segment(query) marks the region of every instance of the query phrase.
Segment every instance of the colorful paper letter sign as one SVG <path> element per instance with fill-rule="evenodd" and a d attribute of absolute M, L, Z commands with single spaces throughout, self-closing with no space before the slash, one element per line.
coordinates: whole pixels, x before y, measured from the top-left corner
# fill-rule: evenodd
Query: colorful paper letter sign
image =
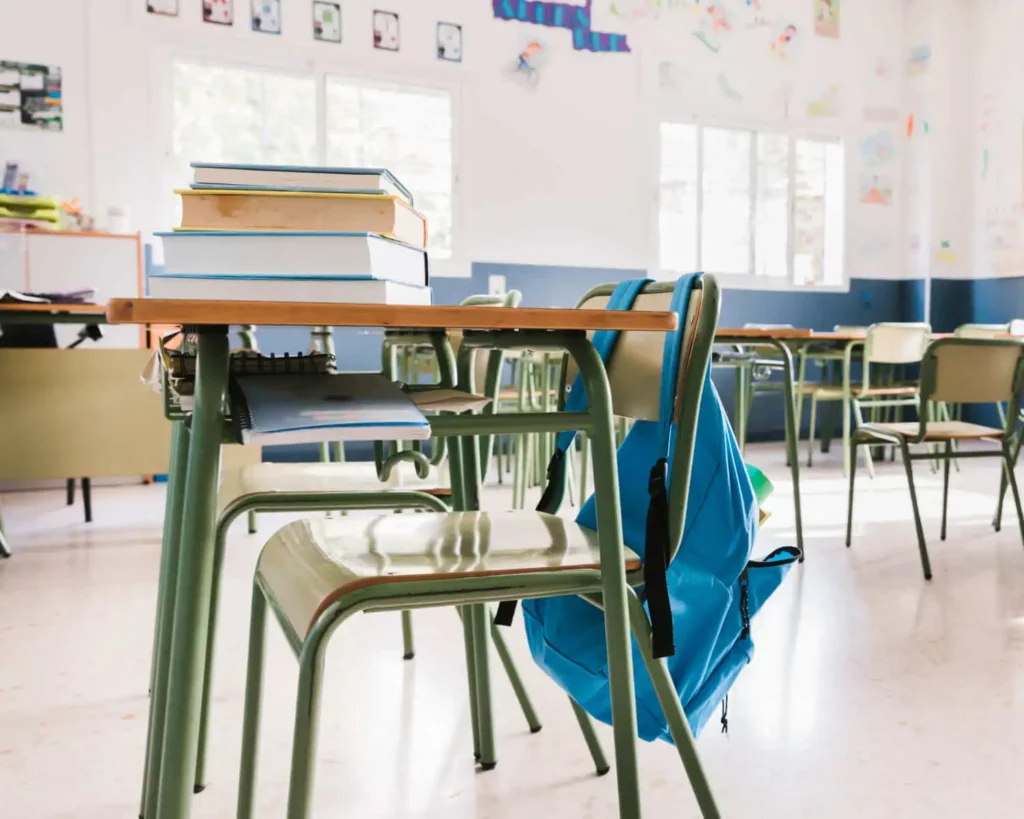
<path fill-rule="evenodd" d="M 583 6 L 540 0 L 492 0 L 494 16 L 499 19 L 518 21 L 551 27 L 568 29 L 572 32 L 574 49 L 598 52 L 631 52 L 626 36 L 621 34 L 596 32 L 591 29 L 591 10 L 592 0 L 587 0 Z"/>

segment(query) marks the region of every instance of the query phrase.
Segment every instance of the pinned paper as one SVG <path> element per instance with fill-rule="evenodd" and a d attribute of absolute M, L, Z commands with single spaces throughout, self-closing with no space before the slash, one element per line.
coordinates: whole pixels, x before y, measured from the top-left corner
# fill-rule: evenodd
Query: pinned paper
<path fill-rule="evenodd" d="M 867 205 L 892 206 L 893 197 L 893 186 L 891 178 L 887 175 L 871 174 L 862 174 L 860 184 L 861 188 L 860 203 Z"/>
<path fill-rule="evenodd" d="M 814 23 L 815 35 L 831 38 L 840 38 L 840 0 L 815 0 Z"/>

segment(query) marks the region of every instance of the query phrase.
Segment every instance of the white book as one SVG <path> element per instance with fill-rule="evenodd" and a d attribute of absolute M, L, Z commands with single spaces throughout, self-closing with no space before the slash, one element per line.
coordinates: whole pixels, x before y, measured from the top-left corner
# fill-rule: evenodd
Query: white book
<path fill-rule="evenodd" d="M 383 168 L 288 166 L 192 162 L 193 184 L 203 187 L 237 187 L 270 188 L 279 187 L 301 189 L 347 190 L 357 192 L 376 192 L 400 196 L 413 205 L 411 193 L 391 172 Z"/>
<path fill-rule="evenodd" d="M 343 373 L 319 375 L 259 375 L 233 377 L 229 393 L 232 422 L 242 443 L 267 445 L 320 442 L 336 440 L 423 440 L 430 437 L 430 423 L 398 384 L 377 373 Z"/>
<path fill-rule="evenodd" d="M 275 276 L 254 277 L 150 274 L 148 278 L 148 294 L 149 298 L 218 300 L 410 305 L 428 305 L 432 303 L 432 288 L 366 278 Z"/>
<path fill-rule="evenodd" d="M 154 234 L 162 240 L 164 255 L 164 272 L 168 274 L 233 276 L 296 275 L 311 277 L 352 277 L 384 279 L 406 284 L 424 286 L 429 284 L 428 258 L 425 250 L 373 233 L 261 231 L 175 231 Z"/>

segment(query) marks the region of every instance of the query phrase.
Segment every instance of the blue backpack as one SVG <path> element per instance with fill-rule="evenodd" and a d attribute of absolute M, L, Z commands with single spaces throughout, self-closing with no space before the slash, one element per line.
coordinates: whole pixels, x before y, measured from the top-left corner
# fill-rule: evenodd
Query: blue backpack
<path fill-rule="evenodd" d="M 652 623 L 652 654 L 664 658 L 694 735 L 700 731 L 753 654 L 750 621 L 801 554 L 794 548 L 778 549 L 759 562 L 749 560 L 758 525 L 758 503 L 736 441 L 708 371 L 700 403 L 684 529 L 679 549 L 669 563 L 672 546 L 669 542 L 667 485 L 675 452 L 675 411 L 681 341 L 690 295 L 698 273 L 677 280 L 670 307 L 679 317 L 679 330 L 666 334 L 660 393 L 659 422 L 636 420 L 617 451 L 624 543 L 644 559 L 644 589 L 641 597 Z M 580 597 L 530 599 L 522 604 L 528 640 L 534 659 L 581 707 L 598 720 L 612 724 L 603 612 Z M 668 726 L 634 638 L 632 646 L 639 737 L 646 740 L 671 739 Z M 649 279 L 618 284 L 606 309 L 628 310 Z M 550 474 L 564 472 L 564 459 L 576 432 L 560 432 Z M 618 332 L 602 331 L 595 334 L 593 344 L 606 364 L 612 355 Z M 587 404 L 581 377 L 577 377 L 565 403 L 565 411 L 583 411 Z M 592 494 L 575 519 L 585 527 L 597 529 L 595 501 Z"/>

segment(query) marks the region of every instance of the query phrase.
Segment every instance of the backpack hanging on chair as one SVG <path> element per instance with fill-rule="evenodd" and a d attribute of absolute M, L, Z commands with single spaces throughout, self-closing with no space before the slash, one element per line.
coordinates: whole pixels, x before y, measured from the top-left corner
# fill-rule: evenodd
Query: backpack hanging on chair
<path fill-rule="evenodd" d="M 758 525 L 758 505 L 747 469 L 708 371 L 701 396 L 683 534 L 676 554 L 669 540 L 669 483 L 675 452 L 675 410 L 679 377 L 683 329 L 698 273 L 681 277 L 675 284 L 670 309 L 679 316 L 679 330 L 665 334 L 658 422 L 636 420 L 616 452 L 624 543 L 644 559 L 644 586 L 641 596 L 652 625 L 652 654 L 664 659 L 694 735 L 699 732 L 753 654 L 750 621 L 801 554 L 794 548 L 778 549 L 759 562 L 749 560 Z M 524 619 L 530 648 L 536 662 L 590 715 L 610 725 L 612 721 L 603 612 L 580 597 L 557 597 L 523 601 Z M 632 645 L 639 736 L 647 741 L 672 737 L 634 638 Z M 546 509 L 555 482 L 564 481 L 565 457 L 576 435 L 572 431 L 559 434 L 549 472 L 549 484 L 538 508 Z M 649 279 L 620 282 L 605 309 L 628 311 Z M 599 331 L 592 340 L 606 365 L 613 355 L 618 331 Z M 582 380 L 578 375 L 565 403 L 565 411 L 581 411 L 587 407 Z M 597 529 L 595 500 L 592 494 L 577 516 L 578 524 Z M 511 607 L 502 603 L 498 621 L 510 622 Z"/>

